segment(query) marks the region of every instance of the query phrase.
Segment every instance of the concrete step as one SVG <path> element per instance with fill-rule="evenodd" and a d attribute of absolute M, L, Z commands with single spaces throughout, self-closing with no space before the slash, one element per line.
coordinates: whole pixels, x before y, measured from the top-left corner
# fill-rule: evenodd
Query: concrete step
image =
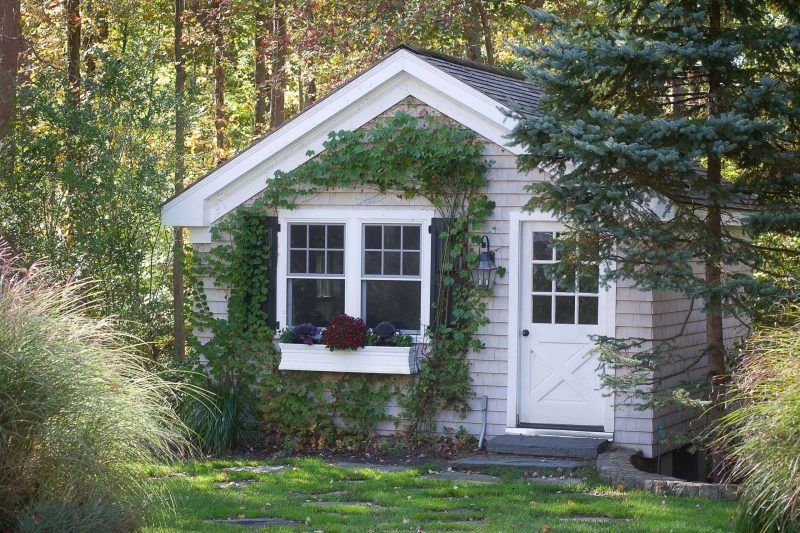
<path fill-rule="evenodd" d="M 544 436 L 510 435 L 501 435 L 488 440 L 487 445 L 488 450 L 493 453 L 540 457 L 559 458 L 596 459 L 597 455 L 607 448 L 608 440 L 600 438 L 578 437 Z"/>
<path fill-rule="evenodd" d="M 478 455 L 470 456 L 448 462 L 448 465 L 455 469 L 465 469 L 481 467 L 503 467 L 526 468 L 550 468 L 555 469 L 560 468 L 564 470 L 570 470 L 592 463 L 588 460 L 553 457 L 538 457 L 526 455 L 491 454 L 485 455 Z"/>

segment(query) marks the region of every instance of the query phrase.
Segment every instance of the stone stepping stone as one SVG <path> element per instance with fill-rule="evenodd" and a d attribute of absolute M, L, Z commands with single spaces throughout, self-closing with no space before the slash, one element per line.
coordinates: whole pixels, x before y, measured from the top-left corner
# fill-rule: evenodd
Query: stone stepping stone
<path fill-rule="evenodd" d="M 485 521 L 485 517 L 480 514 L 480 511 L 463 509 L 454 509 L 450 510 L 446 510 L 434 512 L 437 519 L 442 521 L 453 522 L 473 523 Z"/>
<path fill-rule="evenodd" d="M 441 472 L 442 473 L 428 474 L 421 477 L 428 479 L 430 479 L 457 481 L 471 482 L 490 483 L 495 483 L 501 481 L 497 477 L 485 474 L 472 473 L 468 472 L 451 471 Z"/>
<path fill-rule="evenodd" d="M 274 526 L 288 526 L 299 525 L 296 521 L 278 518 L 230 518 L 228 519 L 212 519 L 206 520 L 203 522 L 216 524 L 237 525 L 253 528 L 258 528 Z"/>
<path fill-rule="evenodd" d="M 565 477 L 534 477 L 530 478 L 526 478 L 529 483 L 537 483 L 554 485 L 577 484 L 585 483 L 585 480 L 579 478 Z"/>
<path fill-rule="evenodd" d="M 251 484 L 260 483 L 260 480 L 240 480 L 238 481 L 214 482 L 217 487 L 225 489 L 230 488 L 239 488 L 244 487 Z"/>
<path fill-rule="evenodd" d="M 356 501 L 343 501 L 321 500 L 310 500 L 303 505 L 310 505 L 326 507 L 345 506 L 354 506 L 377 509 L 384 508 L 380 505 L 372 502 Z"/>
<path fill-rule="evenodd" d="M 462 467 L 500 467 L 531 468 L 574 469 L 588 464 L 587 461 L 579 459 L 525 456 L 513 455 L 479 455 L 471 456 L 449 462 L 448 465 L 455 468 Z"/>
<path fill-rule="evenodd" d="M 277 473 L 288 469 L 291 467 L 287 465 L 258 465 L 256 466 L 239 466 L 220 468 L 221 471 L 234 472 L 245 472 L 261 474 Z"/>
<path fill-rule="evenodd" d="M 605 516 L 574 516 L 570 517 L 564 517 L 560 518 L 561 521 L 570 522 L 584 522 L 597 523 L 620 522 L 624 521 L 627 522 L 631 520 L 628 518 L 617 518 Z"/>
<path fill-rule="evenodd" d="M 310 493 L 294 492 L 288 492 L 287 494 L 294 497 L 300 497 L 306 499 L 310 499 L 314 500 L 322 496 L 327 496 L 342 495 L 347 494 L 347 491 L 339 490 L 333 490 L 333 491 Z"/>
<path fill-rule="evenodd" d="M 341 461 L 330 463 L 330 465 L 338 468 L 357 469 L 369 469 L 384 472 L 393 472 L 406 471 L 410 469 L 410 467 L 401 465 L 391 465 L 368 463 L 364 463 Z"/>

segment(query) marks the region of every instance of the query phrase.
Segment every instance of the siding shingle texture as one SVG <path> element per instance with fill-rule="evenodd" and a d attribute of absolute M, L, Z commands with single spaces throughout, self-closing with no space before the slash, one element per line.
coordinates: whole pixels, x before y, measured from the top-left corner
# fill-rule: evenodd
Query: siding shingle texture
<path fill-rule="evenodd" d="M 487 435 L 502 435 L 506 427 L 506 404 L 508 385 L 508 276 L 498 278 L 487 307 L 490 323 L 478 330 L 486 348 L 477 353 L 470 353 L 471 376 L 475 398 L 469 402 L 471 410 L 462 418 L 454 412 L 441 412 L 437 420 L 438 429 L 463 427 L 474 435 L 480 432 L 482 420 L 482 395 L 488 396 Z M 524 188 L 532 182 L 548 179 L 547 175 L 538 170 L 524 174 L 517 169 L 516 157 L 503 147 L 482 139 L 486 146 L 484 157 L 494 162 L 489 172 L 486 192 L 497 205 L 486 228 L 496 252 L 497 264 L 509 267 L 509 216 L 512 211 L 519 211 L 530 197 Z M 616 335 L 650 338 L 662 338 L 672 334 L 683 322 L 689 302 L 675 294 L 643 292 L 622 281 L 617 288 L 616 317 Z M 627 398 L 618 398 L 619 405 L 616 410 L 614 442 L 618 445 L 642 449 L 646 457 L 652 456 L 656 444 L 655 428 L 663 424 L 667 429 L 687 424 L 690 414 L 680 411 L 657 413 L 636 409 Z M 430 207 L 424 199 L 407 200 L 393 195 L 379 195 L 376 191 L 332 190 L 299 200 L 299 207 L 319 207 L 348 210 L 372 206 L 389 207 Z M 698 311 L 694 311 L 684 335 L 677 341 L 688 359 L 702 346 L 704 319 Z M 214 286 L 214 281 L 207 278 L 203 280 L 209 305 L 214 315 L 223 318 L 227 316 L 227 289 Z M 436 111 L 410 96 L 383 113 L 383 117 L 390 116 L 401 109 L 413 115 L 438 115 Z M 195 250 L 199 255 L 210 250 L 210 244 L 195 244 Z M 703 361 L 694 368 L 693 374 L 701 375 L 708 369 Z M 733 339 L 737 333 L 732 324 L 726 324 L 727 339 Z M 384 432 L 397 431 L 393 423 L 376 429 Z M 399 409 L 393 401 L 388 409 L 391 414 L 399 414 Z M 209 339 L 209 332 L 194 332 L 202 339 Z M 369 128 L 374 120 L 362 127 Z"/>

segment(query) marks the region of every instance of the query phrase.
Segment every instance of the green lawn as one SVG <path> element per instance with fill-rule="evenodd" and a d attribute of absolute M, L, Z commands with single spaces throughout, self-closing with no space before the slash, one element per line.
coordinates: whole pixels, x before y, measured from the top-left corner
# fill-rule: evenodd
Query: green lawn
<path fill-rule="evenodd" d="M 520 470 L 497 470 L 487 472 L 502 478 L 500 483 L 480 483 L 423 478 L 430 471 L 427 466 L 400 472 L 384 472 L 368 469 L 337 468 L 320 459 L 289 459 L 269 462 L 191 461 L 178 466 L 148 468 L 147 475 L 158 477 L 174 497 L 174 513 L 154 518 L 159 525 L 150 527 L 146 531 L 253 531 L 242 526 L 207 523 L 206 518 L 270 517 L 294 520 L 297 526 L 271 526 L 264 531 L 474 531 L 511 532 L 532 531 L 697 532 L 730 531 L 735 505 L 703 499 L 654 496 L 642 493 L 617 491 L 597 481 L 590 472 L 577 473 L 587 481 L 569 485 L 550 485 L 528 480 Z M 223 472 L 225 467 L 261 464 L 292 465 L 277 473 Z M 219 484 L 238 480 L 259 480 L 248 485 L 223 487 Z M 190 474 L 163 478 L 169 472 Z M 318 502 L 343 502 L 337 505 Z"/>

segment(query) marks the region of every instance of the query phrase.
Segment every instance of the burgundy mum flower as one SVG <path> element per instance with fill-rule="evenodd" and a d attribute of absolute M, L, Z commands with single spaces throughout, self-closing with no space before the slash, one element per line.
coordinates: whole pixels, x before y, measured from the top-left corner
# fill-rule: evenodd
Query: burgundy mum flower
<path fill-rule="evenodd" d="M 321 337 L 321 342 L 326 345 L 332 350 L 354 350 L 360 347 L 365 347 L 366 341 L 367 325 L 359 318 L 355 318 L 345 314 L 341 314 L 332 318 L 326 328 Z"/>

